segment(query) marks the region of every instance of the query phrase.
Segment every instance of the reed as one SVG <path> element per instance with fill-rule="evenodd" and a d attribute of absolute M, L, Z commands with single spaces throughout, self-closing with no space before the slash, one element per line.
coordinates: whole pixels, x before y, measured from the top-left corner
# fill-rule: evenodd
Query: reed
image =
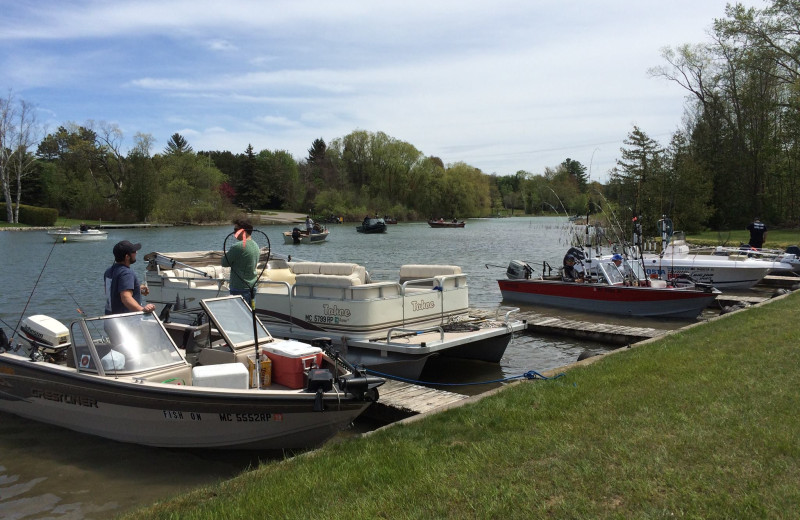
<path fill-rule="evenodd" d="M 793 518 L 800 509 L 800 415 L 796 412 L 800 389 L 800 322 L 800 295 L 794 295 L 721 318 L 572 369 L 559 379 L 515 384 L 478 402 L 336 444 L 302 456 L 265 464 L 234 479 L 127 514 L 124 518 L 202 519 L 253 518 L 621 518 Z"/>

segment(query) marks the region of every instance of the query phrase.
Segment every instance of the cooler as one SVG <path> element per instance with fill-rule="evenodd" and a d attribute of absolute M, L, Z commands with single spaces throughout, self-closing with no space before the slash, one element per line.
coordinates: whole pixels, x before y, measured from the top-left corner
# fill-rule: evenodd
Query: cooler
<path fill-rule="evenodd" d="M 225 363 L 223 364 L 196 366 L 192 368 L 192 386 L 238 389 L 249 389 L 249 373 L 246 367 L 241 363 Z"/>
<path fill-rule="evenodd" d="M 320 367 L 322 363 L 322 350 L 309 344 L 291 340 L 283 340 L 263 347 L 262 352 L 272 361 L 272 382 L 294 389 L 299 389 L 305 386 L 304 378 L 305 372 L 314 365 Z"/>

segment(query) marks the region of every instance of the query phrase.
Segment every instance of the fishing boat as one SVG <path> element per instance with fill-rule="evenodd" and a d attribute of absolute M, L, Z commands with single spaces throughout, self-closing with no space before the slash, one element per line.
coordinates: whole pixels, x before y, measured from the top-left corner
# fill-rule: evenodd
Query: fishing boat
<path fill-rule="evenodd" d="M 367 234 L 377 234 L 386 232 L 387 226 L 383 218 L 365 218 L 361 225 L 356 227 L 357 232 Z"/>
<path fill-rule="evenodd" d="M 374 281 L 364 266 L 355 263 L 297 262 L 268 258 L 259 265 L 260 274 L 255 301 L 257 314 L 276 336 L 308 341 L 321 335 L 328 336 L 350 361 L 373 371 L 417 380 L 429 356 L 436 355 L 499 363 L 515 332 L 524 331 L 525 323 L 512 317 L 517 308 L 502 308 L 493 319 L 470 317 L 467 278 L 457 265 L 405 265 L 400 268 L 397 279 Z M 156 305 L 157 309 L 176 305 L 195 308 L 201 299 L 228 294 L 229 271 L 218 264 L 221 253 L 200 251 L 172 253 L 148 253 L 146 277 L 149 289 L 148 302 Z"/>
<path fill-rule="evenodd" d="M 506 274 L 515 278 L 497 280 L 504 300 L 520 303 L 570 309 L 584 312 L 642 317 L 675 318 L 694 319 L 715 300 L 720 291 L 706 284 L 694 284 L 688 281 L 681 284 L 645 277 L 640 265 L 628 261 L 621 269 L 609 258 L 583 260 L 585 278 L 583 282 L 563 281 L 561 276 L 545 276 L 525 278 L 516 278 L 518 272 L 525 276 L 531 276 L 533 268 L 520 269 L 521 261 L 511 261 Z"/>
<path fill-rule="evenodd" d="M 52 237 L 57 242 L 82 242 L 106 240 L 108 235 L 107 231 L 95 229 L 88 229 L 84 230 L 76 229 L 61 229 L 57 230 L 52 230 L 47 232 L 48 236 Z"/>
<path fill-rule="evenodd" d="M 168 329 L 156 314 L 131 313 L 76 320 L 67 327 L 56 320 L 42 315 L 27 317 L 18 337 L 0 347 L 0 410 L 26 418 L 117 441 L 167 448 L 301 449 L 316 446 L 351 424 L 376 398 L 381 379 L 347 370 L 345 360 L 330 356 L 319 347 L 293 341 L 274 339 L 239 296 L 199 301 L 203 322 L 190 325 L 170 322 Z M 192 339 L 193 362 L 172 338 Z"/>
<path fill-rule="evenodd" d="M 670 279 L 682 276 L 687 276 L 696 281 L 712 285 L 721 290 L 735 290 L 752 288 L 772 271 L 793 270 L 790 257 L 783 255 L 770 258 L 755 255 L 741 250 L 729 251 L 715 250 L 713 255 L 707 250 L 691 250 L 682 232 L 675 232 L 660 253 L 643 253 L 640 260 L 647 276 L 655 275 L 659 278 Z"/>
<path fill-rule="evenodd" d="M 465 221 L 458 221 L 456 218 L 451 221 L 447 221 L 441 218 L 437 220 L 428 220 L 429 226 L 433 228 L 465 228 Z"/>
<path fill-rule="evenodd" d="M 320 244 L 326 241 L 329 235 L 329 230 L 315 223 L 311 233 L 309 234 L 307 230 L 303 230 L 297 227 L 290 231 L 283 232 L 284 244 Z"/>

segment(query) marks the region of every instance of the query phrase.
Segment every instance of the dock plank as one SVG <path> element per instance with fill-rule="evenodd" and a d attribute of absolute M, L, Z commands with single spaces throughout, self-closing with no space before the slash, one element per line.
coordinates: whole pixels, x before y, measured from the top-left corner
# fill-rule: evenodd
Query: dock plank
<path fill-rule="evenodd" d="M 385 384 L 379 387 L 379 400 L 371 405 L 367 412 L 367 415 L 380 420 L 395 420 L 420 414 L 431 412 L 468 398 L 469 396 L 394 380 L 388 380 Z"/>

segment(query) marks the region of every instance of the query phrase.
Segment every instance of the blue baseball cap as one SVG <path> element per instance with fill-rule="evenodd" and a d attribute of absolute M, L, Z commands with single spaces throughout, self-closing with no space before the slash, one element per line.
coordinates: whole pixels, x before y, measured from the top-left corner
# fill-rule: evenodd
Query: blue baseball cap
<path fill-rule="evenodd" d="M 615 254 L 612 256 L 612 260 L 614 261 L 618 260 L 622 261 L 623 259 L 623 257 L 619 254 Z"/>

